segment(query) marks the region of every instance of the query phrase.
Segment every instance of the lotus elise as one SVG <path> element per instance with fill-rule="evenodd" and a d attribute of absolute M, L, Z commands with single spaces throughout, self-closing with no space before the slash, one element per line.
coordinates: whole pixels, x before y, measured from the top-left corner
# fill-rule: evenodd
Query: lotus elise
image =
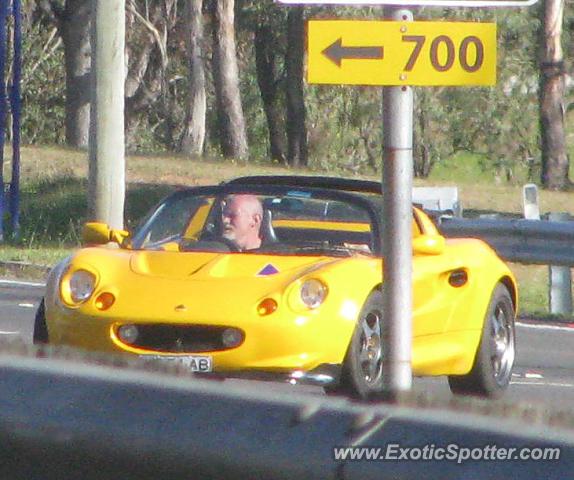
<path fill-rule="evenodd" d="M 46 293 L 38 309 L 34 327 L 34 341 L 106 352 L 117 352 L 178 363 L 193 371 L 217 376 L 273 379 L 324 386 L 325 390 L 364 398 L 381 389 L 383 348 L 381 334 L 385 319 L 382 297 L 382 234 L 385 224 L 380 183 L 361 180 L 290 176 L 242 177 L 219 185 L 188 188 L 176 191 L 156 206 L 133 233 L 111 229 L 103 223 L 87 223 L 83 235 L 85 246 L 53 268 L 48 278 Z M 413 206 L 413 266 L 412 371 L 417 376 L 447 375 L 452 392 L 495 397 L 509 386 L 515 355 L 515 314 L 517 307 L 517 284 L 510 270 L 489 246 L 478 239 L 445 239 L 427 214 Z M 234 195 L 247 195 L 257 198 L 260 246 L 244 250 L 226 234 L 225 209 Z"/>

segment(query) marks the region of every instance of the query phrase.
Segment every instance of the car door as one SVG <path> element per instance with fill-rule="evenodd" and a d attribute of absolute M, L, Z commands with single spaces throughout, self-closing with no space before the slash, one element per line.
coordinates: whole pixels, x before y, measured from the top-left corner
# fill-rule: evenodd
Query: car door
<path fill-rule="evenodd" d="M 454 305 L 461 301 L 465 291 L 464 286 L 468 279 L 467 273 L 463 259 L 453 255 L 447 244 L 441 252 L 425 253 L 413 252 L 413 336 L 417 337 L 440 334 L 445 332 L 450 323 Z M 413 239 L 423 235 L 439 235 L 436 231 L 425 231 L 423 223 L 418 221 L 416 211 L 413 221 Z"/>

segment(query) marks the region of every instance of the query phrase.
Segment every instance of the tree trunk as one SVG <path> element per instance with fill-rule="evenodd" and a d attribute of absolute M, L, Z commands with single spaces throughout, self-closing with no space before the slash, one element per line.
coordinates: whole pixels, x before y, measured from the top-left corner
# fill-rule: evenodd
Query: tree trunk
<path fill-rule="evenodd" d="M 66 143 L 70 146 L 84 148 L 88 146 L 90 116 L 90 68 L 91 63 L 90 32 L 91 2 L 86 0 L 67 0 L 63 14 L 60 18 L 60 30 L 64 46 L 66 78 L 65 127 Z"/>
<path fill-rule="evenodd" d="M 276 71 L 276 58 L 277 46 L 274 38 L 272 29 L 268 26 L 259 26 L 255 31 L 255 51 L 257 79 L 261 94 L 268 127 L 271 158 L 285 164 L 285 156 L 284 123 L 279 110 L 278 85 L 279 81 Z"/>
<path fill-rule="evenodd" d="M 157 130 L 156 136 L 169 149 L 177 148 L 174 141 L 174 131 L 176 123 L 173 119 L 174 103 L 167 88 L 166 71 L 169 65 L 168 32 L 172 32 L 175 28 L 176 13 L 175 0 L 159 0 L 151 2 L 139 0 L 127 2 L 127 46 L 128 68 L 125 85 L 126 97 L 126 127 L 128 147 L 137 146 L 137 129 L 143 118 L 150 123 L 155 122 L 155 126 L 147 127 L 153 130 L 160 124 L 162 128 Z"/>
<path fill-rule="evenodd" d="M 142 117 L 149 111 L 152 105 L 156 105 L 160 98 L 162 93 L 162 74 L 161 63 L 156 52 L 157 46 L 149 37 L 149 41 L 142 46 L 138 52 L 134 52 L 133 48 L 128 48 L 127 55 L 133 59 L 129 62 L 130 66 L 127 75 L 125 88 L 126 92 L 125 112 L 126 118 L 126 136 L 128 149 L 137 144 L 135 136 Z"/>
<path fill-rule="evenodd" d="M 186 28 L 186 38 L 189 61 L 189 85 L 188 100 L 185 125 L 180 144 L 180 151 L 189 155 L 201 156 L 203 152 L 206 129 L 206 96 L 205 73 L 201 46 L 203 42 L 203 25 L 202 6 L 203 0 L 187 0 L 187 9 L 186 16 L 188 20 Z"/>
<path fill-rule="evenodd" d="M 429 176 L 433 163 L 431 159 L 427 129 L 426 106 L 423 101 L 422 97 L 418 96 L 418 104 L 415 113 L 418 123 L 418 130 L 415 128 L 414 135 L 415 154 L 414 159 L 414 176 L 417 178 L 426 178 Z"/>
<path fill-rule="evenodd" d="M 288 155 L 287 159 L 289 164 L 295 167 L 306 166 L 308 162 L 306 118 L 306 112 L 304 100 L 303 83 L 304 43 L 305 34 L 304 30 L 303 7 L 293 7 L 289 9 L 287 24 L 288 23 L 286 63 L 287 75 L 286 83 L 287 117 Z"/>
<path fill-rule="evenodd" d="M 213 59 L 213 70 L 217 107 L 220 139 L 222 150 L 224 156 L 240 159 L 248 159 L 248 149 L 245 123 L 240 95 L 236 45 L 235 39 L 234 16 L 234 0 L 217 0 L 212 3 L 214 17 L 213 40 L 214 44 Z"/>
<path fill-rule="evenodd" d="M 564 125 L 564 99 L 565 75 L 561 39 L 563 16 L 564 0 L 545 0 L 544 4 L 540 86 L 540 112 L 542 155 L 542 171 L 541 180 L 544 187 L 551 189 L 562 189 L 569 185 L 569 161 L 566 148 Z"/>

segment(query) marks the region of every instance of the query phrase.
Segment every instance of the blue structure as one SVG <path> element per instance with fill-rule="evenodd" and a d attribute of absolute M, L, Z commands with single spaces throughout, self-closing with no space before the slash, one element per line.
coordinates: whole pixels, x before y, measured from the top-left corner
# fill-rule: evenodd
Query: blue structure
<path fill-rule="evenodd" d="M 20 89 L 21 67 L 21 0 L 0 0 L 0 183 L 1 187 L 0 192 L 0 241 L 4 241 L 4 218 L 8 212 L 10 231 L 13 237 L 17 237 L 19 232 L 19 189 L 20 167 L 20 118 L 21 108 Z M 5 189 L 5 182 L 3 176 L 4 154 L 7 120 L 9 114 L 12 114 L 12 174 L 8 190 Z M 9 53 L 7 49 L 8 28 L 10 17 L 13 17 L 13 33 L 12 78 L 8 86 L 6 84 L 6 73 L 9 57 Z"/>

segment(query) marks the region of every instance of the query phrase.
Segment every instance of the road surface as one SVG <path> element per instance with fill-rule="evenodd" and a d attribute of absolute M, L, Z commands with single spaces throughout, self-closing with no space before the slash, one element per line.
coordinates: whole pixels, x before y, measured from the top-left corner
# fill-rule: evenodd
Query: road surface
<path fill-rule="evenodd" d="M 517 359 L 512 382 L 508 392 L 504 396 L 504 401 L 539 404 L 543 404 L 549 408 L 570 409 L 574 402 L 574 326 L 552 324 L 522 320 L 518 322 L 516 331 L 517 343 Z M 44 291 L 44 286 L 40 283 L 5 280 L 0 280 L 0 336 L 19 337 L 26 343 L 31 343 L 34 317 L 35 311 Z M 448 398 L 451 394 L 445 377 L 435 378 L 414 378 L 414 391 L 433 393 L 431 395 Z M 283 389 L 296 388 L 299 393 L 322 394 L 322 390 L 315 387 L 275 384 L 272 388 Z"/>

